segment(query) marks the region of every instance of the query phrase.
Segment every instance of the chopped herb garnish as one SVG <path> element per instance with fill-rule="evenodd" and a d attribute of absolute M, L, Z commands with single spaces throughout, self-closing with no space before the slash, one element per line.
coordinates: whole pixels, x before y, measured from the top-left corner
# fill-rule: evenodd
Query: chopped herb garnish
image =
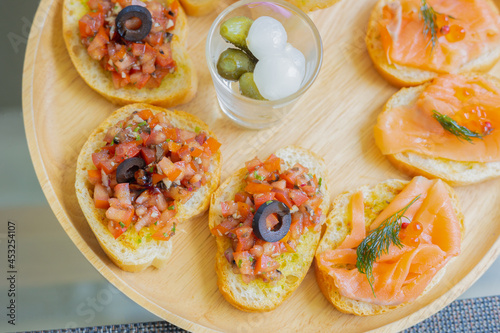
<path fill-rule="evenodd" d="M 270 200 L 265 203 L 267 204 L 271 204 L 272 202 L 272 200 Z"/>
<path fill-rule="evenodd" d="M 321 187 L 322 182 L 322 178 L 320 177 L 318 181 L 318 187 Z"/>
<path fill-rule="evenodd" d="M 200 133 L 201 129 L 200 127 L 196 126 L 195 129 L 195 133 L 198 134 Z"/>
<path fill-rule="evenodd" d="M 404 247 L 399 238 L 399 234 L 401 227 L 401 223 L 405 213 L 420 197 L 420 194 L 407 205 L 383 221 L 377 228 L 370 232 L 357 248 L 357 260 L 356 265 L 359 272 L 366 275 L 374 296 L 376 297 L 373 285 L 374 280 L 373 273 L 373 265 L 380 256 L 388 253 L 390 245 L 393 244 L 400 248 Z"/>
<path fill-rule="evenodd" d="M 141 137 L 138 133 L 136 136 L 136 141 L 140 141 L 141 139 Z"/>
<path fill-rule="evenodd" d="M 120 225 L 123 229 L 125 226 L 126 225 L 122 222 L 119 222 Z"/>
<path fill-rule="evenodd" d="M 426 0 L 421 0 L 420 15 L 424 22 L 424 27 L 423 32 L 424 36 L 430 35 L 430 39 L 429 43 L 432 43 L 432 51 L 436 44 L 438 39 L 437 34 L 437 25 L 436 21 L 438 13 L 428 4 Z"/>
<path fill-rule="evenodd" d="M 163 236 L 166 238 L 170 237 L 169 236 L 166 232 L 162 234 L 164 235 Z"/>
<path fill-rule="evenodd" d="M 238 267 L 241 268 L 242 264 L 242 260 L 240 259 L 238 262 Z"/>
<path fill-rule="evenodd" d="M 137 241 L 138 244 L 141 244 L 142 243 L 142 239 L 140 237 Z"/>
<path fill-rule="evenodd" d="M 174 222 L 172 229 L 171 230 L 174 234 L 176 230 L 176 225 Z"/>
<path fill-rule="evenodd" d="M 254 171 L 254 178 L 259 179 L 257 180 L 263 181 L 265 178 L 257 173 L 257 171 Z"/>
<path fill-rule="evenodd" d="M 456 136 L 459 140 L 462 139 L 472 143 L 472 138 L 477 138 L 482 139 L 484 135 L 471 131 L 467 127 L 461 126 L 449 116 L 442 114 L 435 110 L 433 110 L 433 116 L 441 125 L 445 130 Z"/>
<path fill-rule="evenodd" d="M 171 205 L 173 206 L 169 206 L 168 209 L 169 210 L 174 210 L 175 209 L 175 205 Z"/>

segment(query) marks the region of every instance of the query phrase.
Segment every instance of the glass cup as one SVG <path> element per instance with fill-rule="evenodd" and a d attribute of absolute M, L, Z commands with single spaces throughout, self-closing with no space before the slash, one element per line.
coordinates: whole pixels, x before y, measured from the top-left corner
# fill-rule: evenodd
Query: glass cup
<path fill-rule="evenodd" d="M 225 9 L 214 21 L 209 31 L 206 46 L 206 56 L 208 65 L 214 84 L 219 104 L 223 112 L 236 123 L 247 128 L 256 129 L 268 128 L 277 124 L 287 115 L 297 101 L 307 90 L 311 86 L 318 74 L 321 66 L 323 49 L 320 34 L 312 21 L 305 13 L 295 6 L 287 2 L 279 0 L 267 1 L 243 0 L 235 3 Z M 237 16 L 246 16 L 254 20 L 262 16 L 269 16 L 281 22 L 286 30 L 289 43 L 303 53 L 306 61 L 306 72 L 300 88 L 297 92 L 287 97 L 272 101 L 263 101 L 251 99 L 240 94 L 237 82 L 224 79 L 218 74 L 216 66 L 220 54 L 225 50 L 233 46 L 222 38 L 220 34 L 220 26 L 228 19 Z"/>

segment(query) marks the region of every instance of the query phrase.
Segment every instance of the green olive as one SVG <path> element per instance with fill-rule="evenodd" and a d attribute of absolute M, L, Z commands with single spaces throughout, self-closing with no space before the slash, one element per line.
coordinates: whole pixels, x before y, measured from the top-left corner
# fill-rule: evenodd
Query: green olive
<path fill-rule="evenodd" d="M 254 70 L 255 64 L 249 56 L 244 52 L 238 49 L 232 49 L 230 48 L 221 53 L 217 63 L 217 69 L 220 76 L 228 80 L 237 81 L 241 75 L 247 72 L 251 72 Z"/>
<path fill-rule="evenodd" d="M 244 16 L 238 16 L 229 19 L 222 24 L 220 28 L 220 33 L 223 39 L 232 44 L 242 49 L 247 50 L 246 38 L 247 38 L 249 30 L 254 20 Z"/>
<path fill-rule="evenodd" d="M 258 100 L 265 100 L 265 99 L 260 93 L 254 81 L 253 74 L 254 73 L 249 72 L 242 74 L 239 80 L 239 89 L 242 95 L 243 95 L 250 98 Z"/>

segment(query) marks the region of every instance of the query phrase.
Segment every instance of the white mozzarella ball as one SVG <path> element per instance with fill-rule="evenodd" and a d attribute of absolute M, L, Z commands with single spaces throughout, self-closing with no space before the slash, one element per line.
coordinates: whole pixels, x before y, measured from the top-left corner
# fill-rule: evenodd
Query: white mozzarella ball
<path fill-rule="evenodd" d="M 246 40 L 248 48 L 256 58 L 260 60 L 267 56 L 282 53 L 287 42 L 287 35 L 286 31 L 281 23 L 275 19 L 267 16 L 263 16 L 256 19 L 251 26 Z"/>
<path fill-rule="evenodd" d="M 296 92 L 300 88 L 302 81 L 302 76 L 300 72 L 289 57 L 282 55 L 280 56 L 272 56 L 264 58 L 257 63 L 254 70 L 254 81 L 259 91 L 263 97 L 269 100 L 277 100 L 288 96 Z"/>
<path fill-rule="evenodd" d="M 297 49 L 290 44 L 291 43 L 287 43 L 284 50 L 284 54 L 291 59 L 301 74 L 301 75 L 302 80 L 305 74 L 305 58 L 302 52 Z"/>

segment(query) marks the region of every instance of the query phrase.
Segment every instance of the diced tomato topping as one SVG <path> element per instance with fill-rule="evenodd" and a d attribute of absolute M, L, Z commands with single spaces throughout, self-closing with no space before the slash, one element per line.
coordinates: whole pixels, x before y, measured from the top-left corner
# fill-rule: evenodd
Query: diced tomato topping
<path fill-rule="evenodd" d="M 298 176 L 303 174 L 307 172 L 307 169 L 301 165 L 297 163 L 290 169 L 281 174 L 280 177 L 286 180 L 288 184 L 295 185 Z"/>
<path fill-rule="evenodd" d="M 109 196 L 107 191 L 105 187 L 101 184 L 100 183 L 96 183 L 94 189 L 94 200 L 96 208 L 103 209 L 107 209 L 109 206 Z"/>
<path fill-rule="evenodd" d="M 253 199 L 254 197 L 254 202 L 256 211 L 258 210 L 261 205 L 268 201 L 276 199 L 275 198 L 275 192 L 268 192 L 266 193 L 262 193 L 254 194 Z"/>
<path fill-rule="evenodd" d="M 304 203 L 310 198 L 303 192 L 301 190 L 291 189 L 289 192 L 290 199 L 292 200 L 297 207 L 301 206 Z"/>
<path fill-rule="evenodd" d="M 162 174 L 153 173 L 152 176 L 152 182 L 153 184 L 157 184 L 160 181 L 167 177 L 166 175 Z"/>
<path fill-rule="evenodd" d="M 118 145 L 116 148 L 115 153 L 115 157 L 119 160 L 123 160 L 137 156 L 141 151 L 141 148 L 138 147 L 137 142 L 126 142 L 128 143 L 123 143 Z"/>
<path fill-rule="evenodd" d="M 141 147 L 141 156 L 147 165 L 155 161 L 156 157 L 155 152 L 154 150 L 146 147 Z"/>
<path fill-rule="evenodd" d="M 252 228 L 247 226 L 243 226 L 236 229 L 235 228 L 235 233 L 238 240 L 238 242 L 235 249 L 237 252 L 250 250 L 254 245 L 255 243 L 254 234 L 253 236 Z"/>
<path fill-rule="evenodd" d="M 222 215 L 225 217 L 230 216 L 236 213 L 238 208 L 238 207 L 237 203 L 229 201 L 226 201 L 221 203 L 221 207 Z"/>
<path fill-rule="evenodd" d="M 275 193 L 275 199 L 285 204 L 286 205 L 291 209 L 293 206 L 293 204 L 289 196 L 289 189 L 279 190 L 281 189 L 273 188 L 272 191 L 273 192 Z"/>
<path fill-rule="evenodd" d="M 88 174 L 88 178 L 90 183 L 94 185 L 98 183 L 101 183 L 101 172 L 98 170 L 87 170 Z"/>
<path fill-rule="evenodd" d="M 95 60 L 96 60 L 100 61 L 107 53 L 107 45 L 109 42 L 109 38 L 104 28 L 101 27 L 98 33 L 94 38 L 90 44 L 87 50 L 90 56 Z"/>
<path fill-rule="evenodd" d="M 248 183 L 246 187 L 245 186 L 245 191 L 251 194 L 262 193 L 264 193 L 268 192 L 272 190 L 272 186 L 271 185 L 256 183 L 251 182 L 253 183 Z"/>
<path fill-rule="evenodd" d="M 209 137 L 205 142 L 203 145 L 204 150 L 210 154 L 208 155 L 211 155 L 217 152 L 219 149 L 221 145 L 217 140 L 212 137 Z"/>
<path fill-rule="evenodd" d="M 247 217 L 250 213 L 251 215 L 250 207 L 247 203 L 239 202 L 237 202 L 238 211 L 239 215 L 243 218 Z"/>
<path fill-rule="evenodd" d="M 285 190 L 286 186 L 286 181 L 284 180 L 280 180 L 272 183 L 271 184 L 273 187 L 274 188 L 278 189 Z"/>
<path fill-rule="evenodd" d="M 175 128 L 165 128 L 164 131 L 166 138 L 175 141 L 179 141 L 179 131 Z"/>
<path fill-rule="evenodd" d="M 211 229 L 211 233 L 216 236 L 221 236 L 225 235 L 231 230 L 235 228 L 239 224 L 238 220 L 232 218 L 228 218 L 215 227 Z"/>
<path fill-rule="evenodd" d="M 253 196 L 246 192 L 238 192 L 235 196 L 235 201 L 238 202 L 247 202 L 247 199 L 251 199 L 252 197 Z"/>
<path fill-rule="evenodd" d="M 152 236 L 153 239 L 158 240 L 168 240 L 175 234 L 178 223 L 177 219 L 173 218 L 167 222 L 162 224 L 161 228 L 158 229 Z"/>
<path fill-rule="evenodd" d="M 106 213 L 106 217 L 110 220 L 112 220 L 119 223 L 123 223 L 126 227 L 128 227 L 132 221 L 134 214 L 134 209 L 133 207 L 125 208 L 118 206 L 112 206 L 107 209 Z"/>
<path fill-rule="evenodd" d="M 270 214 L 266 219 L 266 228 L 267 226 L 268 230 L 272 230 L 275 226 L 279 224 L 279 221 L 276 215 L 277 214 Z"/>
<path fill-rule="evenodd" d="M 255 274 L 256 274 L 273 271 L 279 268 L 279 263 L 270 257 L 266 255 L 261 255 L 257 260 L 255 266 Z"/>
<path fill-rule="evenodd" d="M 270 172 L 279 172 L 280 169 L 281 159 L 272 154 L 269 157 L 264 163 L 264 167 Z"/>
<path fill-rule="evenodd" d="M 99 11 L 97 12 L 90 12 L 81 18 L 79 22 L 79 26 L 80 34 L 81 38 L 94 37 L 95 35 L 104 24 L 104 14 Z"/>
<path fill-rule="evenodd" d="M 119 183 L 121 184 L 117 184 L 114 188 L 115 195 L 116 197 L 119 201 L 120 205 L 124 208 L 131 206 L 130 194 L 129 183 Z"/>
<path fill-rule="evenodd" d="M 250 173 L 254 171 L 254 169 L 255 169 L 263 164 L 258 158 L 254 158 L 254 159 L 245 163 L 246 167 L 249 172 Z"/>
<path fill-rule="evenodd" d="M 252 261 L 253 263 L 254 259 L 247 250 L 242 252 L 233 252 L 233 256 L 236 264 L 242 274 L 253 274 Z"/>
<path fill-rule="evenodd" d="M 158 164 L 162 171 L 168 178 L 170 181 L 174 181 L 181 175 L 182 171 L 178 166 L 173 163 L 172 162 L 169 158 L 165 157 L 163 157 L 161 161 Z"/>
<path fill-rule="evenodd" d="M 100 152 L 94 153 L 92 155 L 92 159 L 94 164 L 98 169 L 102 169 L 107 174 L 109 174 L 116 170 L 117 166 L 117 164 L 110 158 L 110 154 L 108 150 L 101 150 Z"/>
<path fill-rule="evenodd" d="M 293 214 L 292 223 L 290 227 L 290 232 L 292 239 L 299 239 L 303 231 L 303 214 L 299 212 Z"/>

